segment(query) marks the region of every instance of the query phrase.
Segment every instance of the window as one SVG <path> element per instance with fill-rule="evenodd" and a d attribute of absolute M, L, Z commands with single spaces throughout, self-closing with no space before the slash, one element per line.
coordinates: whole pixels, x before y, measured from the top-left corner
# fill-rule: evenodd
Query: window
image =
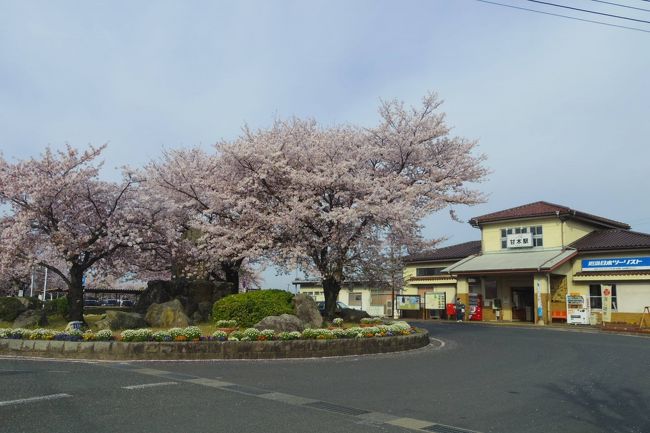
<path fill-rule="evenodd" d="M 602 286 L 599 284 L 594 284 L 589 286 L 590 296 L 590 308 L 598 310 L 602 308 Z M 616 284 L 611 285 L 612 289 L 612 310 L 615 311 L 617 310 L 617 297 Z"/>
<path fill-rule="evenodd" d="M 601 287 L 598 283 L 597 285 L 589 285 L 590 297 L 590 309 L 602 309 L 602 304 Z"/>
<path fill-rule="evenodd" d="M 543 231 L 542 226 L 532 226 L 528 227 L 514 227 L 505 229 L 501 229 L 501 245 L 502 249 L 507 249 L 507 236 L 511 234 L 531 233 L 532 235 L 533 247 L 539 247 L 543 246 Z"/>
<path fill-rule="evenodd" d="M 357 306 L 361 307 L 362 305 L 362 294 L 360 293 L 350 293 L 349 296 L 349 306 Z"/>
<path fill-rule="evenodd" d="M 425 276 L 429 276 L 440 275 L 443 268 L 416 268 L 416 276 L 421 277 Z"/>

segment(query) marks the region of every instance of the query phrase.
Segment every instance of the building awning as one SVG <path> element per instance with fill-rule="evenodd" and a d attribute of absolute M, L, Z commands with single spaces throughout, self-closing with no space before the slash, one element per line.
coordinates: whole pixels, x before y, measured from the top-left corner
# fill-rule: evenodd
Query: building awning
<path fill-rule="evenodd" d="M 578 272 L 574 274 L 573 281 L 624 281 L 628 280 L 635 281 L 635 280 L 642 281 L 646 281 L 650 280 L 650 271 L 637 270 L 635 271 L 588 271 Z"/>
<path fill-rule="evenodd" d="M 418 276 L 411 277 L 407 280 L 409 284 L 414 285 L 430 284 L 428 285 L 436 284 L 456 284 L 457 280 L 453 276 L 447 275 L 440 275 L 436 276 L 432 276 L 416 277 Z"/>
<path fill-rule="evenodd" d="M 442 270 L 442 272 L 458 275 L 471 275 L 505 273 L 522 273 L 549 272 L 568 261 L 576 255 L 577 251 L 573 249 L 552 249 L 554 250 L 530 251 L 516 251 L 488 253 L 472 256 Z"/>

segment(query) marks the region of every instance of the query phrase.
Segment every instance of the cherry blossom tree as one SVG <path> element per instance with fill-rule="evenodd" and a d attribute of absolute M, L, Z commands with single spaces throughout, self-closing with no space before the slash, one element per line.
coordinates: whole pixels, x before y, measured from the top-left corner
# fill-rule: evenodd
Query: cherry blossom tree
<path fill-rule="evenodd" d="M 101 181 L 98 176 L 101 164 L 96 161 L 105 147 L 91 148 L 81 152 L 68 146 L 64 151 L 53 151 L 48 148 L 40 159 L 31 159 L 10 163 L 0 158 L 0 202 L 9 206 L 0 223 L 0 269 L 8 269 L 18 266 L 42 266 L 60 277 L 67 284 L 70 319 L 83 321 L 83 275 L 91 268 L 112 267 L 111 260 L 118 258 L 120 252 L 142 241 L 138 227 L 139 215 L 133 213 L 136 196 L 137 181 L 128 175 L 119 183 Z"/>
<path fill-rule="evenodd" d="M 233 292 L 237 294 L 240 284 L 240 274 L 245 270 L 247 275 L 251 273 L 251 269 L 242 269 L 253 259 L 257 258 L 265 248 L 264 237 L 259 237 L 258 223 L 243 212 L 236 196 L 228 193 L 228 186 L 238 174 L 227 171 L 227 167 L 222 167 L 220 158 L 214 154 L 209 154 L 198 148 L 165 151 L 161 158 L 149 164 L 143 172 L 145 194 L 152 203 L 148 208 L 155 209 L 159 206 L 164 217 L 151 218 L 152 226 L 158 227 L 155 231 L 166 234 L 159 237 L 160 242 L 150 251 L 155 251 L 158 260 L 149 261 L 174 270 L 174 274 L 226 281 L 232 284 Z"/>
<path fill-rule="evenodd" d="M 293 119 L 276 121 L 271 128 L 254 131 L 247 128 L 239 139 L 217 144 L 222 166 L 227 172 L 238 174 L 230 179 L 228 191 L 234 197 L 229 200 L 259 225 L 261 235 L 270 243 L 274 261 L 283 266 L 297 266 L 320 275 L 326 299 L 326 315 L 331 318 L 342 282 L 352 274 L 364 252 L 378 249 L 388 235 L 412 244 L 421 238 L 419 221 L 427 215 L 453 205 L 471 205 L 482 201 L 482 195 L 467 185 L 483 180 L 487 170 L 482 166 L 483 156 L 475 154 L 476 142 L 451 135 L 443 113 L 437 111 L 441 103 L 434 93 L 423 98 L 422 106 L 407 108 L 399 101 L 384 101 L 379 108 L 380 124 L 370 129 L 353 126 L 321 126 L 314 120 Z"/>

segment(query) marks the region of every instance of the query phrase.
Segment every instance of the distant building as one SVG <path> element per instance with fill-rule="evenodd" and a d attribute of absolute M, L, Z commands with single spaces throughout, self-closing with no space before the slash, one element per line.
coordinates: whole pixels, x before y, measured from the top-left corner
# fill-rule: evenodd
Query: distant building
<path fill-rule="evenodd" d="M 347 305 L 349 308 L 363 310 L 372 316 L 389 316 L 392 310 L 391 299 L 392 296 L 390 291 L 381 290 L 377 288 L 370 287 L 367 282 L 354 282 L 344 282 L 337 300 Z M 319 279 L 295 279 L 292 284 L 296 287 L 298 293 L 306 294 L 310 296 L 317 302 L 325 302 L 323 288 Z"/>
<path fill-rule="evenodd" d="M 602 321 L 638 323 L 645 307 L 650 306 L 650 234 L 633 232 L 627 224 L 572 209 L 568 207 L 540 201 L 470 219 L 470 224 L 480 230 L 481 240 L 451 246 L 407 258 L 403 273 L 405 284 L 403 294 L 421 297 L 421 309 L 416 315 L 428 317 L 435 315 L 445 316 L 444 311 L 432 310 L 434 302 L 449 304 L 460 298 L 473 312 L 478 305 L 481 311 L 480 320 L 528 321 L 542 324 L 557 320 L 566 320 L 571 323 L 598 323 Z"/>

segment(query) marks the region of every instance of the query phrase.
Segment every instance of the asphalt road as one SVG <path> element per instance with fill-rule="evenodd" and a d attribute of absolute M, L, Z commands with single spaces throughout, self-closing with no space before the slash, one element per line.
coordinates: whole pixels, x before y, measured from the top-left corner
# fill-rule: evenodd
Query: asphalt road
<path fill-rule="evenodd" d="M 399 432 L 427 431 L 453 433 L 469 430 L 483 432 L 650 432 L 650 338 L 644 337 L 454 323 L 418 323 L 429 330 L 433 339 L 429 347 L 404 353 L 310 360 L 93 363 L 0 358 L 0 433 L 37 432 L 162 432 L 186 433 L 201 432 Z"/>

